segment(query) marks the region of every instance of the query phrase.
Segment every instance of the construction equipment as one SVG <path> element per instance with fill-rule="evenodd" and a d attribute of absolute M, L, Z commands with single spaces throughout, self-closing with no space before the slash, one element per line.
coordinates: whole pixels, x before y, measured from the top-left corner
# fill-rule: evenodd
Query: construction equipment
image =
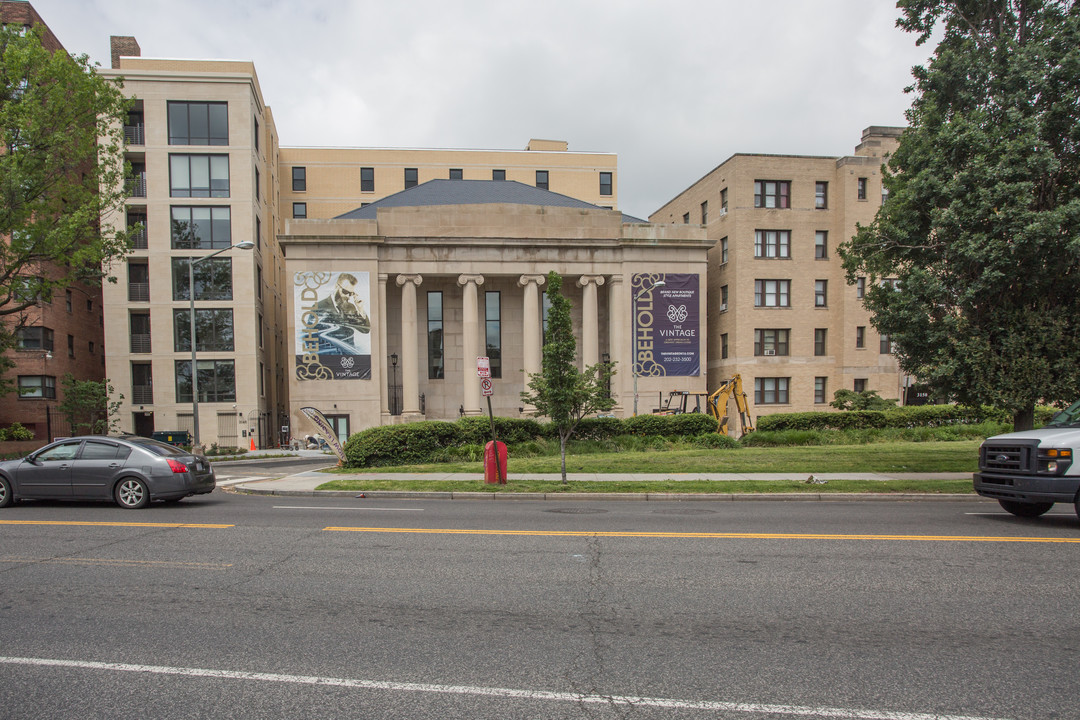
<path fill-rule="evenodd" d="M 707 405 L 709 394 L 686 391 L 670 391 L 666 403 L 661 392 L 660 397 L 660 406 L 651 412 L 655 415 L 672 415 L 688 413 L 703 413 L 703 404 Z M 695 401 L 695 406 L 691 408 L 689 402 L 692 397 Z"/>
<path fill-rule="evenodd" d="M 742 387 L 741 376 L 737 374 L 728 380 L 723 382 L 718 389 L 708 396 L 707 401 L 708 411 L 717 421 L 717 432 L 722 434 L 729 435 L 729 418 L 727 412 L 728 401 L 734 399 L 740 420 L 741 435 L 745 435 L 755 429 L 750 415 L 748 398 Z"/>

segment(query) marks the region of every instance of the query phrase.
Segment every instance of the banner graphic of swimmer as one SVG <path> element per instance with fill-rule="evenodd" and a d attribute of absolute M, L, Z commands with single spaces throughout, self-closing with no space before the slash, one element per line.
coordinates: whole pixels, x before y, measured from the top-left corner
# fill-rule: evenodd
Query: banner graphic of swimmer
<path fill-rule="evenodd" d="M 632 372 L 642 377 L 669 376 L 697 376 L 701 374 L 700 353 L 700 311 L 699 278 L 698 274 L 647 273 L 633 275 L 631 282 L 631 298 L 638 297 L 633 308 L 634 355 Z M 661 280 L 663 285 L 655 286 Z"/>
<path fill-rule="evenodd" d="M 296 316 L 296 337 L 295 341 L 296 375 L 299 380 L 371 380 L 370 274 L 366 272 L 319 272 L 309 271 L 294 273 L 294 305 Z"/>

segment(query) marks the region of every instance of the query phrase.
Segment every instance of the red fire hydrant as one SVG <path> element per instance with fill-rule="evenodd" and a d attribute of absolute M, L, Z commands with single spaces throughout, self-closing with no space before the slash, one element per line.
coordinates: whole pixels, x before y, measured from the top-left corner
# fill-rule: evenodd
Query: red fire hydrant
<path fill-rule="evenodd" d="M 484 461 L 484 483 L 489 484 L 507 484 L 507 449 L 505 444 L 501 442 L 489 441 L 485 444 Z"/>

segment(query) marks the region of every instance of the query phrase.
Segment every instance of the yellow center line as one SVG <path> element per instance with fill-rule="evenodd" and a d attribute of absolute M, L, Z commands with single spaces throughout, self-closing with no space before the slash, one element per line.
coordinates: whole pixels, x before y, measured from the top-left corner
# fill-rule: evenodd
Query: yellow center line
<path fill-rule="evenodd" d="M 922 535 L 821 534 L 807 533 L 710 533 L 572 531 L 510 530 L 395 528 L 375 527 L 331 527 L 325 527 L 324 531 L 372 533 L 440 534 L 567 537 L 663 538 L 682 539 L 768 539 L 791 540 L 807 539 L 812 540 L 892 540 L 948 542 L 1007 542 L 1030 543 L 1080 543 L 1080 538 L 1032 537 Z"/>
<path fill-rule="evenodd" d="M 39 525 L 62 526 L 92 526 L 115 527 L 138 527 L 173 528 L 221 529 L 235 527 L 235 525 L 227 524 L 166 523 L 115 522 L 69 521 L 7 520 L 0 520 L 0 525 Z"/>

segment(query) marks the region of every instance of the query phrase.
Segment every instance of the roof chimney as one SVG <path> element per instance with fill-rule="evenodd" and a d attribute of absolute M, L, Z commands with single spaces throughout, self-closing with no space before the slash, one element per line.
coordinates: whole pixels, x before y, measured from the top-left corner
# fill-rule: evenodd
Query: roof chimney
<path fill-rule="evenodd" d="M 134 36 L 110 36 L 111 54 L 111 67 L 117 70 L 120 66 L 120 58 L 125 56 L 130 57 L 139 57 L 141 54 L 141 50 Z"/>

